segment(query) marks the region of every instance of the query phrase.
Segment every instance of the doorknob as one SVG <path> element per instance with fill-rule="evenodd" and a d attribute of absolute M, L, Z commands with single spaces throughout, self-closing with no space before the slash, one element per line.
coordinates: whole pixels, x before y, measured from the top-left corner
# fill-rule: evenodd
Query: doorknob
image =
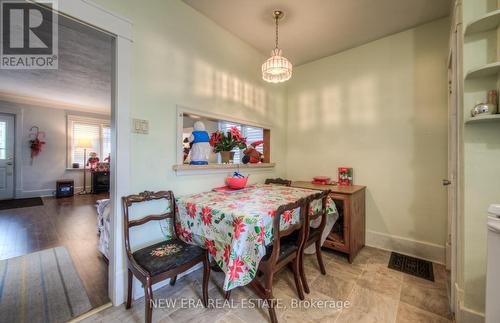
<path fill-rule="evenodd" d="M 451 181 L 447 180 L 448 179 L 443 179 L 442 182 L 443 186 L 447 186 L 451 184 Z"/>

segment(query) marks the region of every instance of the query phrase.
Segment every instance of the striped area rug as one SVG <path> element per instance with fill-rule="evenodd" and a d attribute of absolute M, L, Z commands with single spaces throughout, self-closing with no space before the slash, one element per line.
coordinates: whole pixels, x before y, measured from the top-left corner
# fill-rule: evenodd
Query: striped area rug
<path fill-rule="evenodd" d="M 65 247 L 57 247 L 10 259 L 0 261 L 0 322 L 43 322 L 47 323 L 67 321 L 72 318 L 82 314 L 91 309 L 91 305 L 88 297 L 68 252 Z"/>

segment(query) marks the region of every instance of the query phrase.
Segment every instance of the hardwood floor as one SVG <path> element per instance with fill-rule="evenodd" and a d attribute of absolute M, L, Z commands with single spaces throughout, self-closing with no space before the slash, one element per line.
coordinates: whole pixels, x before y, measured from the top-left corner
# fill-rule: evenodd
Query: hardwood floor
<path fill-rule="evenodd" d="M 39 206 L 6 210 L 0 211 L 0 260 L 28 254 L 37 251 L 58 246 L 65 246 L 69 251 L 93 307 L 97 307 L 109 302 L 107 287 L 108 287 L 108 279 L 107 266 L 97 248 L 98 237 L 95 201 L 99 199 L 107 198 L 107 194 L 98 194 L 94 195 L 84 195 L 58 199 L 50 197 L 43 199 L 45 205 Z"/>

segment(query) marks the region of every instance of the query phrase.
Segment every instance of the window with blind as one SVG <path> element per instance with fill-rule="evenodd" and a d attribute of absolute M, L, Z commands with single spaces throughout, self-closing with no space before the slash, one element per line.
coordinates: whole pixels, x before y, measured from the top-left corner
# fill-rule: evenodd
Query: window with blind
<path fill-rule="evenodd" d="M 262 159 L 263 163 L 271 164 L 270 158 L 271 152 L 270 153 L 271 130 L 268 128 L 260 127 L 256 125 L 251 125 L 236 121 L 237 120 L 220 119 L 204 115 L 195 114 L 190 112 L 180 112 L 178 118 L 178 130 L 177 157 L 178 165 L 184 164 L 190 164 L 191 160 L 192 150 L 189 139 L 194 129 L 194 125 L 198 120 L 204 123 L 206 133 L 207 131 L 210 137 L 214 132 L 218 131 L 226 133 L 232 127 L 236 127 L 247 140 L 247 147 L 258 141 L 263 141 L 255 148 L 263 154 Z M 232 163 L 241 164 L 244 156 L 244 149 L 233 148 L 234 156 Z M 222 164 L 221 154 L 213 152 L 213 146 L 208 161 L 209 164 Z"/>
<path fill-rule="evenodd" d="M 264 138 L 264 129 L 256 127 L 244 125 L 236 123 L 225 121 L 219 121 L 219 130 L 223 132 L 227 132 L 231 127 L 235 127 L 239 129 L 243 137 L 247 137 L 247 146 L 257 141 L 262 141 Z M 234 159 L 233 163 L 237 164 L 241 163 L 242 158 L 244 154 L 243 155 L 243 150 L 236 148 L 233 151 L 235 152 Z M 263 154 L 263 146 L 259 145 L 256 149 Z"/>
<path fill-rule="evenodd" d="M 79 163 L 79 168 L 83 168 L 85 162 L 84 157 L 84 149 L 86 150 L 88 160 L 90 153 L 95 152 L 100 161 L 104 161 L 104 159 L 110 155 L 111 149 L 111 130 L 109 120 L 68 115 L 67 123 L 68 127 L 67 133 L 68 137 L 68 168 L 74 168 L 71 166 L 75 163 Z M 86 143 L 85 148 L 82 148 L 82 143 Z"/>

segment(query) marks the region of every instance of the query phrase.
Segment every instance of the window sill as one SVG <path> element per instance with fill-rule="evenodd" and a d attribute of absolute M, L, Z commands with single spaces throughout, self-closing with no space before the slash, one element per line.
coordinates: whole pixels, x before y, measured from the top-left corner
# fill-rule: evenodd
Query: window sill
<path fill-rule="evenodd" d="M 72 168 L 68 167 L 67 169 L 66 167 L 66 171 L 83 171 L 84 169 L 82 168 Z M 88 168 L 85 169 L 86 171 L 90 171 L 90 169 Z"/>
<path fill-rule="evenodd" d="M 191 165 L 187 164 L 175 165 L 171 168 L 179 174 L 188 173 L 218 173 L 225 172 L 228 170 L 249 170 L 270 169 L 275 167 L 275 163 L 260 163 L 256 164 L 219 164 L 197 165 Z"/>

